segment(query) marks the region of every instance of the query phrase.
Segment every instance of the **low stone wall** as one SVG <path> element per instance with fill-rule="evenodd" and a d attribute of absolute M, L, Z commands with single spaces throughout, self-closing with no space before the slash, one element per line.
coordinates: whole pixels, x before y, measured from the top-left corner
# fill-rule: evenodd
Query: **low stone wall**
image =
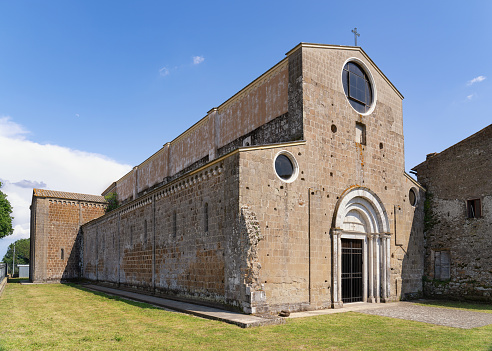
<path fill-rule="evenodd" d="M 4 278 L 0 280 L 0 297 L 2 294 L 4 289 L 7 284 L 7 277 L 4 277 Z"/>

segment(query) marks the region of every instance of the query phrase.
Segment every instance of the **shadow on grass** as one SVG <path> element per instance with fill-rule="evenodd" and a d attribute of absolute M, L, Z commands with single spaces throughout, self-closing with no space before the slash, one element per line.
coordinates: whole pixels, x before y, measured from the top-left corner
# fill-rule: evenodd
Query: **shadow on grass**
<path fill-rule="evenodd" d="M 29 279 L 27 278 L 7 278 L 7 283 L 14 283 L 29 282 Z"/>
<path fill-rule="evenodd" d="M 141 302 L 122 297 L 117 296 L 98 291 L 95 291 L 84 287 L 76 283 L 61 283 L 64 285 L 86 292 L 91 293 L 91 294 L 105 298 L 109 300 L 119 301 L 133 306 L 148 309 L 168 310 L 166 308 L 162 308 L 143 302 Z"/>
<path fill-rule="evenodd" d="M 416 303 L 427 306 L 452 308 L 468 310 L 473 310 L 483 312 L 488 312 L 492 313 L 492 304 L 483 303 L 469 302 L 456 301 L 442 300 L 424 300 L 422 301 L 413 301 Z"/>

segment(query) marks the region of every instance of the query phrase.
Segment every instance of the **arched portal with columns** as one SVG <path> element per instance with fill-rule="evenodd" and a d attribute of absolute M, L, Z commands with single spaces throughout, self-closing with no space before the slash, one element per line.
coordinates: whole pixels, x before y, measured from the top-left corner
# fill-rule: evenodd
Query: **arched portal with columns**
<path fill-rule="evenodd" d="M 332 297 L 333 307 L 342 307 L 343 303 L 360 301 L 367 302 L 377 302 L 386 301 L 390 296 L 390 238 L 388 217 L 383 204 L 377 195 L 366 187 L 354 187 L 346 190 L 339 199 L 335 211 L 331 230 L 332 240 Z"/>

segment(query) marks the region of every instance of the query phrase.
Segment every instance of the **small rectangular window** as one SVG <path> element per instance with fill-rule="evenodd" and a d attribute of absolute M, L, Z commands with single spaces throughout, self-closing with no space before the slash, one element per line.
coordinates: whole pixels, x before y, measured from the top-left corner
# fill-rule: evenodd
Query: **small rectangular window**
<path fill-rule="evenodd" d="M 448 251 L 436 251 L 434 254 L 434 278 L 437 280 L 449 280 L 450 278 L 450 252 Z"/>
<path fill-rule="evenodd" d="M 360 144 L 365 145 L 366 145 L 366 127 L 364 124 L 357 122 L 356 123 L 356 136 L 355 141 Z"/>
<path fill-rule="evenodd" d="M 62 247 L 61 251 L 61 255 L 60 256 L 61 260 L 64 260 L 64 250 Z"/>
<path fill-rule="evenodd" d="M 467 200 L 467 217 L 470 218 L 480 218 L 481 216 L 481 200 L 479 199 L 470 199 L 472 200 Z"/>

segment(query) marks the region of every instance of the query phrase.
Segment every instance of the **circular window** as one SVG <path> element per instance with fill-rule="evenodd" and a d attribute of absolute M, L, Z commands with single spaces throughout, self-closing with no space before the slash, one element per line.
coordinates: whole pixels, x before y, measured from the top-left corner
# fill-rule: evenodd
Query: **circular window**
<path fill-rule="evenodd" d="M 415 207 L 417 203 L 417 194 L 415 188 L 411 188 L 409 191 L 409 201 L 411 205 Z"/>
<path fill-rule="evenodd" d="M 285 151 L 282 151 L 275 156 L 274 166 L 276 174 L 282 181 L 286 182 L 290 182 L 294 181 L 297 177 L 298 172 L 298 168 L 297 163 L 293 155 Z"/>
<path fill-rule="evenodd" d="M 363 67 L 362 63 L 351 59 L 344 66 L 342 72 L 342 81 L 345 94 L 350 104 L 358 113 L 365 114 L 369 114 L 374 107 L 375 95 L 372 78 Z"/>

